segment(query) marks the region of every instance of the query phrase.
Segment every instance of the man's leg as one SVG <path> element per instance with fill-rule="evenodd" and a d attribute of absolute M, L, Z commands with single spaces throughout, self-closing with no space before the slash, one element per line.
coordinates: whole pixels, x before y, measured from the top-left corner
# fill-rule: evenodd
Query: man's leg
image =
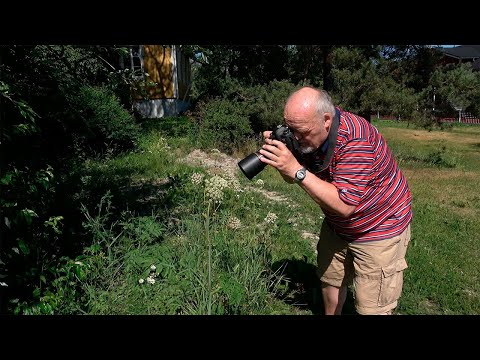
<path fill-rule="evenodd" d="M 350 253 L 347 251 L 348 243 L 337 236 L 325 221 L 321 229 L 319 241 L 317 245 L 317 274 L 322 284 L 322 295 L 324 303 L 325 315 L 340 315 L 347 296 L 347 286 L 353 282 L 353 259 Z"/>
<path fill-rule="evenodd" d="M 347 293 L 347 286 L 337 287 L 322 283 L 322 294 L 324 303 L 325 315 L 341 315 L 343 306 L 345 302 Z"/>
<path fill-rule="evenodd" d="M 403 233 L 390 239 L 356 244 L 354 243 L 349 244 L 349 253 L 353 254 L 355 271 L 354 288 L 355 286 L 355 303 L 356 309 L 359 314 L 370 315 L 386 315 L 391 314 L 397 305 L 403 288 L 403 272 L 407 267 L 405 256 L 410 239 L 410 224 Z"/>

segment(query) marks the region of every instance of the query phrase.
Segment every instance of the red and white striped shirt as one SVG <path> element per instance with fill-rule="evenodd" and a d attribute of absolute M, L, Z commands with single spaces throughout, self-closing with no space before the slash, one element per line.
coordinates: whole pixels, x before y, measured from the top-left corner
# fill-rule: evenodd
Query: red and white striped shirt
<path fill-rule="evenodd" d="M 347 204 L 357 206 L 351 217 L 344 218 L 322 209 L 330 226 L 334 229 L 337 234 L 347 241 L 361 242 L 387 239 L 402 233 L 411 221 L 413 216 L 411 206 L 412 199 L 409 187 L 405 178 L 393 157 L 385 141 L 376 128 L 360 116 L 338 109 L 340 113 L 336 144 L 328 168 L 318 173 L 306 163 L 310 171 L 323 180 L 330 182 L 336 186 L 341 200 Z M 319 150 L 315 157 L 314 161 L 322 161 L 326 155 Z"/>

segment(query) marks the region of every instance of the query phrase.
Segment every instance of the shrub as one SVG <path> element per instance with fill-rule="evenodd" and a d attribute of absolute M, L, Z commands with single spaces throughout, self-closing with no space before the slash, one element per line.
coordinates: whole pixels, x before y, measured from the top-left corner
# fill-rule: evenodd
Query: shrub
<path fill-rule="evenodd" d="M 223 81 L 224 89 L 221 97 L 214 99 L 205 98 L 198 100 L 193 110 L 189 111 L 186 115 L 194 121 L 198 127 L 198 133 L 197 140 L 200 147 L 207 148 L 217 148 L 231 154 L 234 150 L 255 138 L 264 131 L 272 129 L 283 122 L 283 110 L 287 97 L 299 87 L 287 81 L 279 81 L 275 80 L 266 85 L 258 85 L 244 88 L 238 81 Z"/>
<path fill-rule="evenodd" d="M 231 153 L 233 149 L 240 147 L 248 136 L 253 134 L 250 126 L 248 118 L 245 113 L 244 107 L 240 104 L 223 99 L 217 99 L 205 104 L 203 109 L 204 117 L 200 119 L 198 139 L 199 145 L 203 148 L 216 148 L 227 153 Z"/>
<path fill-rule="evenodd" d="M 287 81 L 278 81 L 274 80 L 267 85 L 256 86 L 248 89 L 247 92 L 249 92 L 252 99 L 247 105 L 247 112 L 249 116 L 252 128 L 255 133 L 261 132 L 267 130 L 272 129 L 277 125 L 283 123 L 283 111 L 286 100 L 291 93 L 299 87 Z"/>
<path fill-rule="evenodd" d="M 244 104 L 245 108 L 245 112 L 249 119 L 250 125 L 255 133 L 259 133 L 268 129 L 272 129 L 277 125 L 283 123 L 283 110 L 286 100 L 291 93 L 299 87 L 287 81 L 279 81 L 275 80 L 265 85 L 259 85 L 248 87 L 241 87 L 238 83 L 232 82 L 230 88 L 225 93 L 224 97 L 234 102 Z"/>
<path fill-rule="evenodd" d="M 136 145 L 140 130 L 133 117 L 126 109 L 122 107 L 117 96 L 105 88 L 85 86 L 80 88 L 79 93 L 75 95 L 70 95 L 70 102 L 76 115 L 80 117 L 82 121 L 81 128 L 78 135 L 78 139 L 82 147 L 86 147 L 93 152 L 110 150 L 112 152 L 118 152 L 127 150 L 132 148 Z"/>

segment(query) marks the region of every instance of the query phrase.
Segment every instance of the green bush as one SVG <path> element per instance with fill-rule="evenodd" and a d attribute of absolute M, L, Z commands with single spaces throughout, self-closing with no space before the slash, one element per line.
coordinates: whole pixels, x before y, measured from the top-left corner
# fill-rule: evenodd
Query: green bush
<path fill-rule="evenodd" d="M 279 81 L 275 80 L 265 85 L 259 85 L 248 87 L 243 87 L 237 82 L 233 81 L 229 82 L 229 86 L 224 94 L 224 98 L 240 104 L 244 104 L 245 108 L 245 113 L 248 117 L 254 133 L 259 133 L 268 129 L 272 129 L 277 125 L 283 123 L 283 110 L 287 97 L 299 87 L 288 81 Z"/>
<path fill-rule="evenodd" d="M 100 87 L 95 87 L 85 86 L 80 88 L 79 93 L 75 95 L 70 95 L 70 102 L 73 108 L 72 110 L 82 119 L 82 126 L 78 138 L 81 144 L 93 152 L 103 151 L 118 152 L 125 151 L 133 148 L 136 144 L 140 133 L 140 129 L 132 115 L 126 109 L 122 107 L 117 96 L 107 89 Z"/>
<path fill-rule="evenodd" d="M 237 81 L 223 81 L 225 88 L 221 98 L 199 100 L 192 111 L 187 115 L 194 120 L 199 128 L 197 141 L 200 147 L 207 148 L 214 147 L 226 152 L 231 153 L 260 133 L 266 130 L 272 129 L 277 125 L 283 123 L 283 110 L 287 97 L 299 87 L 287 81 L 273 81 L 266 85 L 260 85 L 248 87 L 244 87 Z"/>
<path fill-rule="evenodd" d="M 198 137 L 198 141 L 201 148 L 216 148 L 227 153 L 231 153 L 233 149 L 240 147 L 248 136 L 253 134 L 250 126 L 248 118 L 245 114 L 244 106 L 240 104 L 223 99 L 217 99 L 205 104 L 202 112 L 204 116 L 200 123 L 200 127 Z"/>
<path fill-rule="evenodd" d="M 255 133 L 258 133 L 267 130 L 272 129 L 277 125 L 283 123 L 283 111 L 285 103 L 289 95 L 299 87 L 287 81 L 273 81 L 266 85 L 260 85 L 247 89 L 247 93 L 252 100 L 247 103 L 247 113 L 250 119 L 251 126 Z"/>

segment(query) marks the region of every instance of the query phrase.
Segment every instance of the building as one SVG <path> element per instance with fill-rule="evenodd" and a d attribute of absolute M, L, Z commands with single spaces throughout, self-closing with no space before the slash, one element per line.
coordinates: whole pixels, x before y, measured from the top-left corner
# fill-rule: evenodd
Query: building
<path fill-rule="evenodd" d="M 473 70 L 480 71 L 480 45 L 461 45 L 449 48 L 442 48 L 441 50 L 443 54 L 442 64 L 455 64 L 470 63 L 473 69 Z M 438 118 L 442 122 L 456 122 L 470 124 L 480 124 L 480 118 L 472 114 L 465 111 L 459 107 L 460 108 L 454 108 L 458 113 L 458 117 Z"/>
<path fill-rule="evenodd" d="M 442 62 L 444 64 L 450 64 L 471 63 L 473 68 L 476 70 L 480 70 L 480 45 L 461 45 L 450 48 L 442 48 L 443 57 Z"/>
<path fill-rule="evenodd" d="M 134 103 L 134 107 L 143 118 L 161 118 L 165 116 L 175 116 L 186 110 L 189 106 L 189 101 L 188 97 L 191 84 L 191 66 L 189 58 L 185 56 L 180 47 L 176 45 L 128 45 L 129 54 L 129 58 L 123 65 L 130 68 L 134 73 L 134 85 L 132 88 L 132 95 Z"/>

